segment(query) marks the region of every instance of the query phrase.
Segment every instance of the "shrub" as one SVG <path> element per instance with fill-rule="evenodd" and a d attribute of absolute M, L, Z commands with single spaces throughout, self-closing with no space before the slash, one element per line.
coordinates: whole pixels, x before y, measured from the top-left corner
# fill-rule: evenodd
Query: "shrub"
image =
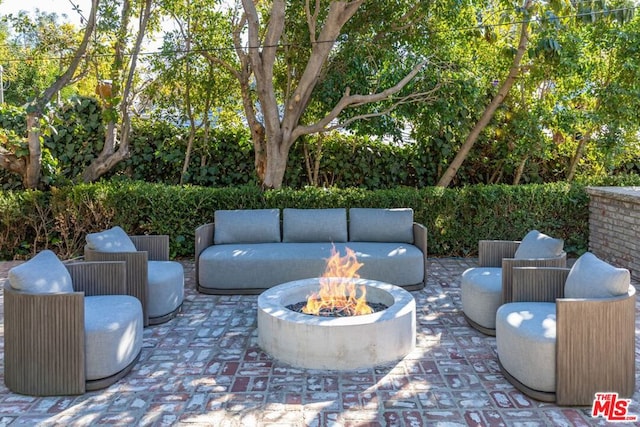
<path fill-rule="evenodd" d="M 256 185 L 222 188 L 190 186 L 173 186 L 121 180 L 54 188 L 50 192 L 10 191 L 0 192 L 0 258 L 25 258 L 45 248 L 51 248 L 66 258 L 81 255 L 86 233 L 98 231 L 117 224 L 132 234 L 169 234 L 171 244 L 171 255 L 175 257 L 193 257 L 195 227 L 212 221 L 215 210 L 222 209 L 365 207 L 411 207 L 414 211 L 414 219 L 428 227 L 429 256 L 474 256 L 480 239 L 519 239 L 529 230 L 534 228 L 565 240 L 565 248 L 571 255 L 579 255 L 587 249 L 588 233 L 588 198 L 583 185 L 561 183 L 515 186 L 500 185 L 490 186 L 479 185 L 453 189 L 430 187 L 419 189 L 407 187 L 376 191 L 357 188 L 322 188 L 311 187 L 299 190 L 289 189 L 262 191 Z"/>

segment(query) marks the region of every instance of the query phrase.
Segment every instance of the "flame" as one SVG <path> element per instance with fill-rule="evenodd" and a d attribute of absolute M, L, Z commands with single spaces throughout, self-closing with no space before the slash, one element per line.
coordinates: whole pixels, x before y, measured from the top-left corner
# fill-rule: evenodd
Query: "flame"
<path fill-rule="evenodd" d="M 327 265 L 324 273 L 321 277 L 319 291 L 311 294 L 307 299 L 307 305 L 302 309 L 303 313 L 318 315 L 322 312 L 328 311 L 338 316 L 348 316 L 368 314 L 373 312 L 372 308 L 366 302 L 366 288 L 363 284 L 359 288 L 361 296 L 357 296 L 357 288 L 353 280 L 361 277 L 356 273 L 363 264 L 358 262 L 354 251 L 346 247 L 346 255 L 342 258 L 336 249 L 332 246 L 331 255 L 327 260 Z"/>

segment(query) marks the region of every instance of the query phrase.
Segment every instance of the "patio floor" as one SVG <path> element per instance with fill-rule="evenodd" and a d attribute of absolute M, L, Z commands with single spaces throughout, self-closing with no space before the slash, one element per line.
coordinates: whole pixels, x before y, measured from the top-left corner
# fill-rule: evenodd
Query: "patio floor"
<path fill-rule="evenodd" d="M 344 372 L 297 369 L 272 359 L 257 346 L 256 315 L 257 296 L 216 296 L 200 294 L 195 290 L 193 261 L 183 261 L 186 273 L 186 293 L 182 313 L 170 322 L 145 329 L 141 360 L 124 379 L 106 389 L 79 396 L 47 397 L 39 398 L 10 393 L 0 380 L 0 425 L 44 425 L 87 426 L 91 425 L 198 426 L 481 426 L 582 426 L 607 424 L 602 418 L 592 419 L 589 407 L 560 407 L 531 400 L 512 387 L 499 372 L 494 338 L 485 336 L 466 325 L 460 310 L 459 276 L 465 269 L 476 265 L 476 259 L 448 258 L 431 258 L 428 264 L 428 284 L 424 290 L 412 292 L 417 304 L 417 347 L 401 361 L 371 369 Z M 640 414 L 639 380 L 630 407 L 630 414 Z M 0 262 L 0 283 L 7 277 L 7 271 L 16 262 Z M 4 348 L 4 328 L 1 324 L 0 347 Z M 640 356 L 640 340 L 636 339 L 636 361 Z M 640 319 L 636 316 L 636 338 L 640 333 Z M 0 313 L 4 304 L 0 298 Z"/>

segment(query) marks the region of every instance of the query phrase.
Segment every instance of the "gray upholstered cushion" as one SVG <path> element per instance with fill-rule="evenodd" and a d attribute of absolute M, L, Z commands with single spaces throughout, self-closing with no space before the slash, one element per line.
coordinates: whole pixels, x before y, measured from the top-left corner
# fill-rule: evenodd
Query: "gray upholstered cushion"
<path fill-rule="evenodd" d="M 606 298 L 627 294 L 630 282 L 630 273 L 627 269 L 615 267 L 601 260 L 591 253 L 587 252 L 577 259 L 570 271 L 565 284 L 564 294 L 565 298 Z"/>
<path fill-rule="evenodd" d="M 307 278 L 321 276 L 326 269 L 326 261 L 330 256 L 333 245 L 344 256 L 347 246 L 354 251 L 359 262 L 364 264 L 358 272 L 361 277 L 391 283 L 399 286 L 416 285 L 424 281 L 424 255 L 416 246 L 400 243 L 380 243 L 362 242 L 334 243 L 281 243 L 212 245 L 203 251 L 199 260 L 199 282 L 202 287 L 212 289 L 238 290 L 251 289 L 266 289 L 285 282 Z"/>
<path fill-rule="evenodd" d="M 520 302 L 504 304 L 496 312 L 496 341 L 499 360 L 505 369 L 514 377 L 527 386 L 535 390 L 547 392 L 554 392 L 556 388 L 556 378 L 555 374 L 556 364 L 556 307 L 554 303 L 543 303 Z"/>
<path fill-rule="evenodd" d="M 115 226 L 110 229 L 95 233 L 91 233 L 86 236 L 86 240 L 88 248 L 94 250 L 102 252 L 136 252 L 137 250 L 133 242 L 122 228 L 118 226 Z"/>
<path fill-rule="evenodd" d="M 519 259 L 527 259 L 550 258 L 557 257 L 561 255 L 563 251 L 563 247 L 564 243 L 562 239 L 556 239 L 542 233 L 537 230 L 531 230 L 522 240 L 515 253 L 514 258 Z"/>
<path fill-rule="evenodd" d="M 44 250 L 39 253 L 29 260 L 9 270 L 8 276 L 10 285 L 14 289 L 32 293 L 44 293 L 73 292 L 72 279 L 67 269 L 64 265 L 52 251 L 48 250 Z"/>
<path fill-rule="evenodd" d="M 158 317 L 166 315 L 172 312 L 182 304 L 184 296 L 184 272 L 181 264 L 174 261 L 148 261 L 148 284 L 147 307 L 149 317 Z"/>
<path fill-rule="evenodd" d="M 346 209 L 339 208 L 335 209 L 299 209 L 285 208 L 283 211 L 283 242 L 293 242 L 297 243 L 306 242 L 347 242 L 347 226 Z"/>
<path fill-rule="evenodd" d="M 90 296 L 84 298 L 85 316 L 85 352 L 86 376 L 87 380 L 93 380 L 105 378 L 117 373 L 130 364 L 141 351 L 143 340 L 143 318 L 141 302 L 136 298 L 126 295 L 110 295 L 108 296 Z"/>
<path fill-rule="evenodd" d="M 474 267 L 464 271 L 461 278 L 461 299 L 463 311 L 468 318 L 481 326 L 491 329 L 495 329 L 496 312 L 502 302 L 502 269 L 497 267 Z"/>
<path fill-rule="evenodd" d="M 363 208 L 351 208 L 349 211 L 349 241 L 376 242 L 394 242 L 413 243 L 413 210 L 409 208 L 389 209 Z"/>
<path fill-rule="evenodd" d="M 214 214 L 214 221 L 215 225 L 214 240 L 214 244 L 243 243 L 269 243 L 280 242 L 280 211 L 277 209 L 249 209 L 245 210 L 217 210 Z"/>

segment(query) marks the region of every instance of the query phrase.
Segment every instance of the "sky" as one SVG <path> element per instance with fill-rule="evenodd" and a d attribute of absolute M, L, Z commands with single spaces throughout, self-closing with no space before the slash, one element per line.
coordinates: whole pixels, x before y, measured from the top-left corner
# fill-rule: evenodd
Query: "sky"
<path fill-rule="evenodd" d="M 73 9 L 72 3 L 79 5 L 81 10 L 87 18 L 90 12 L 91 0 L 63 0 L 0 0 L 0 15 L 12 13 L 16 13 L 22 10 L 33 12 L 37 9 L 47 12 L 54 12 L 60 15 L 61 19 L 69 21 L 75 24 L 79 25 L 80 19 L 78 15 Z M 67 15 L 67 19 L 62 17 L 63 13 Z"/>

